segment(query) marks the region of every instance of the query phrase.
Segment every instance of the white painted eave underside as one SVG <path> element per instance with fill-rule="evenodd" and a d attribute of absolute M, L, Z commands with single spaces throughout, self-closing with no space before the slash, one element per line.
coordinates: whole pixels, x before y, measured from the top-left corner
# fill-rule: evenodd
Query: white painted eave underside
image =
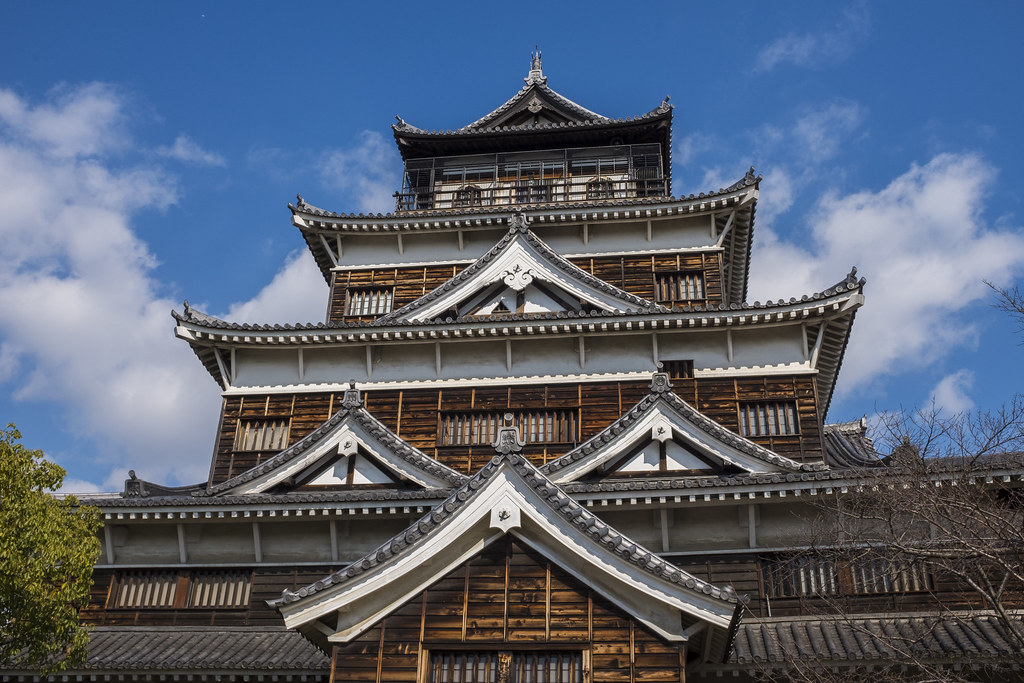
<path fill-rule="evenodd" d="M 386 233 L 453 230 L 491 229 L 506 225 L 508 216 L 514 212 L 521 211 L 527 215 L 533 225 L 555 224 L 594 223 L 607 221 L 644 220 L 683 215 L 697 215 L 729 209 L 758 197 L 758 188 L 753 186 L 709 197 L 673 200 L 654 204 L 601 206 L 533 209 L 527 206 L 507 206 L 495 211 L 475 212 L 470 208 L 439 215 L 422 214 L 418 215 L 352 216 L 328 216 L 294 210 L 292 220 L 294 225 L 305 232 L 335 234 L 339 232 L 364 233 Z"/>
<path fill-rule="evenodd" d="M 851 313 L 863 304 L 864 298 L 859 289 L 807 302 L 750 308 L 687 312 L 660 312 L 563 318 L 551 318 L 492 320 L 464 320 L 457 322 L 381 325 L 365 324 L 346 327 L 314 327 L 276 330 L 248 329 L 233 327 L 218 328 L 182 321 L 175 327 L 175 335 L 195 346 L 220 345 L 272 345 L 277 346 L 355 343 L 360 345 L 419 340 L 429 341 L 479 337 L 511 337 L 535 335 L 631 333 L 646 331 L 698 329 L 725 327 L 742 327 L 799 323 L 808 319 L 828 318 Z"/>
<path fill-rule="evenodd" d="M 700 581 L 694 590 L 637 567 L 574 527 L 565 517 L 559 514 L 505 461 L 461 507 L 416 543 L 367 570 L 292 602 L 278 606 L 288 628 L 298 628 L 320 619 L 335 625 L 336 632 L 328 638 L 333 642 L 349 642 L 391 612 L 407 602 L 431 584 L 499 539 L 509 531 L 662 637 L 677 642 L 686 639 L 680 613 L 687 615 L 689 621 L 699 620 L 722 629 L 728 628 L 735 604 L 702 591 Z"/>

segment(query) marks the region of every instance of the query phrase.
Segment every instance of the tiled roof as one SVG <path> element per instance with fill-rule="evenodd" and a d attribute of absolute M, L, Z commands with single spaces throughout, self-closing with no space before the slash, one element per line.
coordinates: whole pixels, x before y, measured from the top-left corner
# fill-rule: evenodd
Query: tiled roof
<path fill-rule="evenodd" d="M 376 331 L 373 329 L 389 326 L 390 320 L 383 318 L 368 322 L 330 322 L 282 324 L 259 324 L 230 322 L 207 315 L 191 307 L 186 307 L 183 313 L 171 312 L 172 318 L 184 324 L 215 329 L 261 332 L 317 331 L 322 330 L 353 330 Z M 675 310 L 664 312 L 672 315 L 698 313 L 708 314 L 717 317 L 722 314 L 765 311 L 770 313 L 772 309 L 793 305 L 810 304 L 843 293 L 858 290 L 867 282 L 864 278 L 856 279 L 856 268 L 847 277 L 827 289 L 797 298 L 770 300 L 763 302 L 702 305 L 694 305 Z M 653 312 L 649 310 L 617 312 L 604 311 L 586 312 L 561 311 L 524 315 L 510 315 L 473 317 L 471 322 L 484 323 L 500 321 L 513 322 L 559 321 L 566 319 L 586 319 L 637 316 L 649 317 Z M 443 323 L 470 322 L 470 319 L 446 319 Z"/>
<path fill-rule="evenodd" d="M 631 294 L 596 277 L 576 266 L 557 253 L 541 240 L 529 228 L 529 221 L 525 214 L 517 213 L 509 222 L 509 230 L 498 243 L 473 263 L 443 284 L 412 302 L 373 321 L 373 325 L 387 325 L 402 322 L 420 308 L 446 295 L 462 283 L 468 281 L 506 250 L 518 238 L 524 240 L 553 268 L 590 287 L 636 307 L 626 311 L 649 312 L 668 312 L 668 308 Z M 490 318 L 511 319 L 503 315 Z"/>
<path fill-rule="evenodd" d="M 617 420 L 589 440 L 573 450 L 543 466 L 540 471 L 550 475 L 598 451 L 634 422 L 649 412 L 660 402 L 666 403 L 679 413 L 689 422 L 710 436 L 756 459 L 793 471 L 819 471 L 827 468 L 824 463 L 800 463 L 777 454 L 729 430 L 702 414 L 672 392 L 668 374 L 656 373 L 651 383 L 651 392 L 636 404 Z"/>
<path fill-rule="evenodd" d="M 230 490 L 260 477 L 280 467 L 314 447 L 332 432 L 334 428 L 349 418 L 361 425 L 386 448 L 414 468 L 425 472 L 454 486 L 466 481 L 466 477 L 421 452 L 396 435 L 368 412 L 364 407 L 358 389 L 351 388 L 345 392 L 341 409 L 306 436 L 280 453 L 252 468 L 219 484 L 209 487 L 208 494 L 213 495 Z"/>
<path fill-rule="evenodd" d="M 861 420 L 831 424 L 826 424 L 823 431 L 826 459 L 830 466 L 843 468 L 850 467 L 878 466 L 883 464 L 874 448 L 873 442 L 867 435 L 867 427 L 866 418 Z"/>
<path fill-rule="evenodd" d="M 366 231 L 393 231 L 407 229 L 401 226 L 413 219 L 440 217 L 466 216 L 480 214 L 507 214 L 512 207 L 505 205 L 486 207 L 455 208 L 444 210 L 422 210 L 397 213 L 374 214 L 340 213 L 323 209 L 306 202 L 301 195 L 297 195 L 297 203 L 287 205 L 292 213 L 320 218 L 371 221 L 386 219 L 394 220 L 397 225 L 373 226 L 366 226 Z M 763 177 L 755 174 L 752 166 L 744 177 L 726 188 L 675 198 L 665 196 L 607 200 L 594 200 L 574 202 L 553 202 L 542 204 L 531 205 L 530 212 L 541 212 L 546 210 L 563 211 L 594 209 L 614 209 L 645 205 L 662 204 L 666 202 L 697 202 L 714 198 L 758 185 Z"/>
<path fill-rule="evenodd" d="M 497 454 L 470 479 L 426 515 L 377 549 L 339 571 L 297 591 L 285 591 L 280 599 L 269 602 L 274 606 L 289 604 L 355 577 L 385 562 L 415 545 L 426 543 L 433 532 L 454 516 L 506 462 L 550 505 L 551 509 L 574 525 L 579 531 L 639 568 L 663 579 L 729 602 L 738 603 L 738 597 L 730 587 L 720 588 L 695 577 L 667 562 L 645 548 L 622 535 L 574 500 L 544 475 L 529 461 L 508 446 L 499 433 L 499 450 L 507 450 Z"/>
<path fill-rule="evenodd" d="M 896 663 L 917 659 L 966 663 L 1020 656 L 1014 639 L 1008 635 L 1003 624 L 993 615 L 969 614 L 957 615 L 948 613 L 939 615 L 841 617 L 837 618 L 780 618 L 760 619 L 749 617 L 740 623 L 729 663 L 758 665 L 773 669 L 788 668 L 788 663 L 820 661 L 827 666 L 859 666 L 866 662 Z"/>
<path fill-rule="evenodd" d="M 115 671 L 119 673 L 158 670 L 180 670 L 216 673 L 298 673 L 327 674 L 330 659 L 297 632 L 278 628 L 250 626 L 242 627 L 160 626 L 132 627 L 97 626 L 92 629 L 87 660 L 81 669 L 87 671 Z"/>

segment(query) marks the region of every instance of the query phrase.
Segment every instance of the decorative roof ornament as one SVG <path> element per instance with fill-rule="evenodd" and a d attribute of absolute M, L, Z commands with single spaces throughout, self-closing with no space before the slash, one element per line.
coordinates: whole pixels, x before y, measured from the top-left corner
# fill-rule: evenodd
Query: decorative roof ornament
<path fill-rule="evenodd" d="M 541 57 L 541 52 L 536 45 L 534 50 L 531 54 L 531 68 L 529 74 L 524 80 L 528 85 L 539 84 L 546 84 L 547 78 L 543 75 Z"/>
<path fill-rule="evenodd" d="M 520 433 L 519 429 L 514 422 L 514 415 L 511 413 L 505 413 L 503 417 L 503 424 L 499 427 L 497 437 L 493 446 L 498 453 L 503 454 L 518 453 L 522 451 L 525 442 Z"/>
<path fill-rule="evenodd" d="M 349 408 L 356 408 L 362 406 L 362 401 L 360 392 L 356 386 L 354 379 L 350 380 L 348 388 L 345 390 L 342 403 L 343 406 Z"/>
<path fill-rule="evenodd" d="M 520 211 L 515 213 L 508 221 L 508 224 L 510 232 L 526 232 L 529 228 L 530 222 L 525 213 Z"/>
<path fill-rule="evenodd" d="M 672 387 L 668 374 L 663 372 L 658 372 L 653 375 L 650 385 L 651 392 L 658 394 L 669 393 Z"/>

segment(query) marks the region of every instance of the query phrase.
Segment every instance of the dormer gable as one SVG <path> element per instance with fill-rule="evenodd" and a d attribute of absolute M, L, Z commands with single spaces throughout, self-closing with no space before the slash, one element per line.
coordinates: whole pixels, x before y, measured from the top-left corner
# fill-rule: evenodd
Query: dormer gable
<path fill-rule="evenodd" d="M 356 487 L 379 486 L 435 488 L 445 489 L 460 485 L 466 478 L 406 443 L 370 414 L 362 404 L 359 391 L 352 386 L 345 394 L 341 409 L 306 437 L 256 467 L 208 489 L 209 495 L 237 495 L 279 492 L 304 487 Z"/>
<path fill-rule="evenodd" d="M 525 315 L 564 312 L 588 312 L 667 311 L 664 307 L 626 292 L 595 277 L 571 263 L 549 247 L 529 229 L 529 221 L 525 214 L 517 213 L 508 220 L 509 231 L 493 248 L 464 270 L 433 291 L 397 310 L 378 319 L 375 324 L 419 323 L 445 317 L 458 318 L 480 316 Z"/>
<path fill-rule="evenodd" d="M 699 644 L 709 661 L 721 659 L 728 647 L 728 635 L 735 622 L 740 602 L 732 588 L 718 588 L 672 565 L 623 535 L 568 496 L 520 454 L 524 442 L 517 428 L 507 422 L 500 430 L 494 446 L 498 454 L 455 492 L 421 519 L 371 553 L 342 570 L 297 591 L 285 591 L 281 598 L 267 602 L 281 611 L 287 627 L 298 629 L 322 645 L 349 643 L 454 568 L 510 534 L 563 569 L 661 637 L 672 642 Z"/>
<path fill-rule="evenodd" d="M 675 476 L 746 473 L 793 472 L 826 468 L 823 464 L 802 464 L 777 454 L 725 428 L 703 415 L 672 392 L 668 374 L 656 373 L 651 383 L 651 392 L 611 425 L 574 450 L 543 466 L 541 470 L 559 484 L 608 476 Z"/>

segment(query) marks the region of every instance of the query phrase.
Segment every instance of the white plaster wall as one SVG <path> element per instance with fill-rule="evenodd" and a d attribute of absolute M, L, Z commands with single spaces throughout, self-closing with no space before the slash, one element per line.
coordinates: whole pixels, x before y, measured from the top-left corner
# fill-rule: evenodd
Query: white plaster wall
<path fill-rule="evenodd" d="M 364 346 L 351 345 L 326 348 L 307 347 L 303 351 L 304 379 L 305 383 L 334 383 L 346 381 L 350 379 L 365 379 L 366 371 L 366 354 Z M 254 384 L 260 384 L 257 380 Z"/>
<path fill-rule="evenodd" d="M 178 539 L 176 525 L 167 523 L 141 525 L 108 523 L 107 527 L 112 538 L 114 549 L 114 563 L 119 564 L 177 564 L 179 560 Z M 104 542 L 104 556 L 100 559 L 101 563 L 110 563 L 106 556 L 106 547 Z"/>
<path fill-rule="evenodd" d="M 239 561 L 254 562 L 254 545 L 251 522 L 246 521 L 220 523 L 197 523 L 185 524 L 185 537 L 189 563 L 221 563 Z"/>
<path fill-rule="evenodd" d="M 577 256 L 655 250 L 672 250 L 715 247 L 710 233 L 711 217 L 706 214 L 652 220 L 651 241 L 647 240 L 648 233 L 646 218 L 588 223 L 588 242 L 583 242 L 583 223 L 542 223 L 534 221 L 530 228 L 559 254 Z M 462 230 L 462 247 L 460 251 L 457 229 L 402 233 L 402 253 L 399 253 L 397 233 L 355 234 L 342 236 L 343 253 L 340 265 L 344 268 L 446 262 L 472 262 L 492 248 L 507 232 L 507 226 L 503 223 L 490 228 Z M 333 237 L 327 240 L 334 248 Z"/>
<path fill-rule="evenodd" d="M 732 333 L 733 343 L 733 365 L 744 366 L 785 363 L 805 360 L 802 350 L 803 336 L 799 325 L 793 325 L 755 329 L 734 329 Z"/>
<path fill-rule="evenodd" d="M 310 519 L 300 520 L 294 521 L 260 521 L 260 532 L 262 553 L 264 562 L 313 561 L 331 562 L 331 548 L 329 522 L 325 520 L 316 520 Z"/>
<path fill-rule="evenodd" d="M 236 351 L 236 386 L 257 385 L 280 385 L 293 384 L 298 381 L 298 358 L 296 349 L 273 349 L 267 348 L 261 349 L 241 348 Z"/>

